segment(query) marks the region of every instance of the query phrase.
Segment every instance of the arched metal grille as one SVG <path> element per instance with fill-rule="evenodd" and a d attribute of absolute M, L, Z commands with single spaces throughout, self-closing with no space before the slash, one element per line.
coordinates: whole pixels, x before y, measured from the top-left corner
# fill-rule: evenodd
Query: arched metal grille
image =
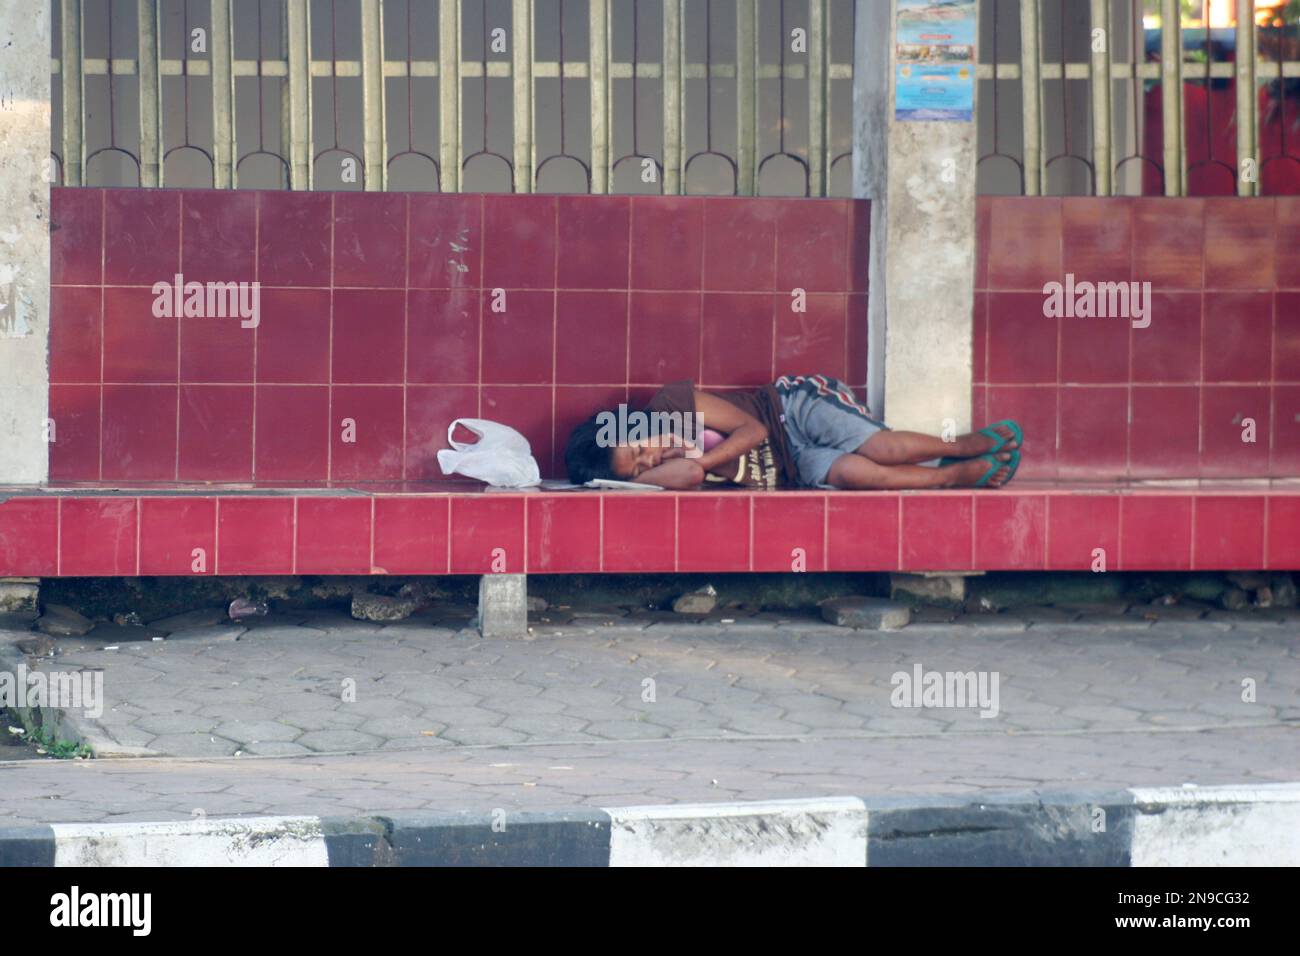
<path fill-rule="evenodd" d="M 282 188 L 562 191 L 722 192 L 746 195 L 763 191 L 815 196 L 848 193 L 854 0 L 58 0 L 55 12 L 56 131 L 52 154 L 59 182 L 69 185 L 165 185 Z M 731 169 L 724 183 L 692 161 L 714 155 Z M 788 33 L 797 28 L 807 36 L 806 49 L 794 53 Z M 787 160 L 791 170 L 768 176 L 776 160 Z"/>

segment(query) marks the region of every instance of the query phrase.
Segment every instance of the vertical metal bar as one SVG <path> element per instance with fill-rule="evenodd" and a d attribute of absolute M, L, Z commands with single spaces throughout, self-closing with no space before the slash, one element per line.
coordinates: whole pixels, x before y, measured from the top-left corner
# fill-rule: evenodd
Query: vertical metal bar
<path fill-rule="evenodd" d="M 160 187 L 162 180 L 162 152 L 161 148 L 159 58 L 157 19 L 158 7 L 154 0 L 137 0 L 137 71 L 139 79 L 139 103 L 141 187 Z"/>
<path fill-rule="evenodd" d="M 1040 64 L 1039 0 L 1020 0 L 1021 41 L 1021 81 L 1022 87 L 1023 169 L 1026 196 L 1040 196 L 1043 177 L 1042 162 L 1042 130 Z"/>
<path fill-rule="evenodd" d="M 440 101 L 439 187 L 442 192 L 459 192 L 461 179 L 461 118 L 460 92 L 461 30 L 459 12 L 460 0 L 439 0 L 439 65 L 438 69 Z"/>
<path fill-rule="evenodd" d="M 386 189 L 386 167 L 387 151 L 385 131 L 383 25 L 382 0 L 362 0 L 361 9 L 362 69 L 364 137 L 365 191 L 381 191 Z"/>
<path fill-rule="evenodd" d="M 513 52 L 512 70 L 513 88 L 515 191 L 526 194 L 533 191 L 534 151 L 533 135 L 534 129 L 534 105 L 532 63 L 533 57 L 532 0 L 513 0 L 512 11 Z"/>
<path fill-rule="evenodd" d="M 81 186 L 83 182 L 84 154 L 83 68 L 81 22 L 81 0 L 62 0 L 61 17 L 62 30 L 61 57 L 63 156 L 64 183 L 68 186 Z"/>
<path fill-rule="evenodd" d="M 1182 49 L 1180 7 L 1179 0 L 1161 0 L 1161 70 L 1163 153 L 1165 192 L 1167 196 L 1183 196 L 1185 177 L 1184 123 L 1182 87 Z"/>
<path fill-rule="evenodd" d="M 288 78 L 290 109 L 290 150 L 291 188 L 296 190 L 311 189 L 313 178 L 311 113 L 310 27 L 309 0 L 286 0 L 288 19 Z"/>
<path fill-rule="evenodd" d="M 1113 190 L 1112 183 L 1113 162 L 1112 155 L 1112 39 L 1110 17 L 1111 0 L 1091 0 L 1091 24 L 1093 32 L 1100 30 L 1102 41 L 1100 51 L 1096 42 L 1092 44 L 1090 79 L 1091 85 L 1093 140 L 1093 157 L 1095 192 L 1096 196 L 1110 196 Z"/>
<path fill-rule="evenodd" d="M 809 0 L 808 62 L 809 130 L 808 154 L 810 177 L 810 195 L 814 197 L 825 196 L 827 192 L 829 161 L 827 146 L 827 108 L 828 96 L 827 73 L 827 48 L 830 40 L 827 34 L 826 0 Z"/>
<path fill-rule="evenodd" d="M 756 194 L 757 140 L 757 125 L 756 121 L 757 31 L 756 0 L 737 0 L 736 14 L 737 20 L 737 60 L 736 79 L 738 194 L 751 195 Z"/>
<path fill-rule="evenodd" d="M 231 0 L 211 0 L 211 60 L 212 78 L 214 184 L 216 188 L 234 188 L 234 178 L 235 132 L 234 117 L 233 54 Z"/>
<path fill-rule="evenodd" d="M 290 92 L 291 84 L 287 73 L 279 82 L 280 94 L 280 138 L 279 153 L 286 162 L 285 170 L 291 174 L 291 150 L 292 132 L 291 128 L 292 108 Z M 287 12 L 283 4 L 279 4 L 281 35 L 280 53 L 287 64 L 289 45 L 289 24 Z M 259 85 L 263 82 L 259 77 Z"/>
<path fill-rule="evenodd" d="M 1260 176 L 1259 157 L 1256 148 L 1259 101 L 1256 84 L 1256 35 L 1253 0 L 1236 0 L 1237 29 L 1236 36 L 1236 120 L 1238 191 L 1239 196 L 1252 196 L 1258 193 Z M 1247 180 L 1246 172 L 1248 167 L 1253 167 L 1254 175 Z"/>
<path fill-rule="evenodd" d="M 682 168 L 684 160 L 683 145 L 683 53 L 682 32 L 683 0 L 664 0 L 663 13 L 663 162 L 664 170 L 663 195 L 676 195 L 682 192 Z"/>
<path fill-rule="evenodd" d="M 611 96 L 609 77 L 609 0 L 589 0 L 589 67 L 588 72 L 591 113 L 591 161 L 592 193 L 601 194 L 610 192 L 610 119 L 609 104 Z M 667 7 L 673 5 L 670 0 L 665 7 L 665 20 L 668 16 Z"/>

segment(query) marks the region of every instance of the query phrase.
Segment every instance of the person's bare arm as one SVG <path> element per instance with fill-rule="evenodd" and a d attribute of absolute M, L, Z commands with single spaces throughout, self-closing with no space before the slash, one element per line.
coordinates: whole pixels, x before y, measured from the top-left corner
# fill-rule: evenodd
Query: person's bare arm
<path fill-rule="evenodd" d="M 704 426 L 726 434 L 727 438 L 709 451 L 692 459 L 705 471 L 710 471 L 728 462 L 733 461 L 759 445 L 768 437 L 768 431 L 762 423 L 737 406 L 717 396 L 695 390 L 696 411 L 701 417 Z"/>
<path fill-rule="evenodd" d="M 704 470 L 697 460 L 683 458 L 667 459 L 655 467 L 647 470 L 635 478 L 635 482 L 657 485 L 674 490 L 686 490 L 699 486 L 704 480 Z"/>

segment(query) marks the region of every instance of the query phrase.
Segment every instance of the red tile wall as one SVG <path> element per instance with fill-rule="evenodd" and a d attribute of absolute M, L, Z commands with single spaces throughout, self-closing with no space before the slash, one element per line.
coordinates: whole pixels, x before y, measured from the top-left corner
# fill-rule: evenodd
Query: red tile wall
<path fill-rule="evenodd" d="M 1300 198 L 1236 199 L 980 197 L 979 206 L 974 350 L 976 418 L 1017 418 L 1026 428 L 1023 477 L 1055 479 L 1248 478 L 1300 476 Z M 1068 272 L 1078 281 L 1151 282 L 1151 325 L 1140 330 L 1122 318 L 1045 318 L 1043 284 L 1064 281 Z M 1255 421 L 1254 442 L 1244 441 L 1246 418 Z"/>
<path fill-rule="evenodd" d="M 717 388 L 760 385 L 783 373 L 823 372 L 865 388 L 868 205 L 866 201 L 692 197 L 376 194 L 58 188 L 52 198 L 51 414 L 56 424 L 49 469 L 54 481 L 343 482 L 442 478 L 435 458 L 455 417 L 483 417 L 506 422 L 528 437 L 545 476 L 559 476 L 568 430 L 598 409 L 645 397 L 664 381 L 687 377 Z M 181 272 L 187 281 L 259 281 L 260 326 L 244 330 L 238 319 L 154 318 L 152 286 Z M 806 311 L 791 311 L 794 288 L 806 291 Z M 344 441 L 345 419 L 355 423 L 355 441 Z M 395 542 L 395 561 L 411 560 Z"/>

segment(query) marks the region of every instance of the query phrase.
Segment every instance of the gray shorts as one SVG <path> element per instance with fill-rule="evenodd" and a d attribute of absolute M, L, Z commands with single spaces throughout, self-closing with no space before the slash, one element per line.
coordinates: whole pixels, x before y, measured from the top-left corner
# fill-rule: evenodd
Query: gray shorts
<path fill-rule="evenodd" d="M 832 396 L 816 394 L 807 390 L 798 390 L 782 395 L 788 446 L 797 468 L 799 485 L 806 487 L 824 486 L 832 464 L 842 455 L 854 452 L 874 434 L 888 428 L 883 423 L 847 406 Z"/>

